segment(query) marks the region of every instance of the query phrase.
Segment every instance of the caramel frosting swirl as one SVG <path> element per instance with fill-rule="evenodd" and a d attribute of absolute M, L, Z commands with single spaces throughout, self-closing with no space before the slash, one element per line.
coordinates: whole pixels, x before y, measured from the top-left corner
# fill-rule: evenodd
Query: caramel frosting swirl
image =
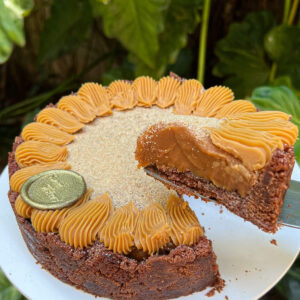
<path fill-rule="evenodd" d="M 80 121 L 84 123 L 88 123 L 94 120 L 96 116 L 92 106 L 86 102 L 82 101 L 80 96 L 73 95 L 68 95 L 70 96 L 65 96 L 60 99 L 57 105 L 58 108 L 65 111 L 69 113 L 75 117 Z"/>
<path fill-rule="evenodd" d="M 122 80 L 118 80 L 111 83 L 108 88 L 108 92 L 110 96 L 111 102 L 111 103 L 115 109 L 120 110 L 125 110 L 134 108 L 137 104 L 137 101 L 135 96 L 134 91 L 130 83 L 127 82 Z"/>
<path fill-rule="evenodd" d="M 38 164 L 55 162 L 60 161 L 66 161 L 67 156 L 68 154 L 66 146 L 63 147 L 50 143 L 35 141 L 25 141 L 17 147 L 15 154 L 16 161 L 21 168 L 30 166 Z"/>
<path fill-rule="evenodd" d="M 115 211 L 106 224 L 103 228 L 99 235 L 100 239 L 108 249 L 121 254 L 128 254 L 131 250 L 134 245 L 134 231 L 136 224 L 139 212 L 135 205 L 131 202 L 126 205 L 115 210 Z"/>
<path fill-rule="evenodd" d="M 60 109 L 51 107 L 52 108 L 46 108 L 41 111 L 38 115 L 37 118 L 37 122 L 39 122 L 55 126 L 59 128 L 61 130 L 68 133 L 74 133 L 78 131 L 84 127 L 84 124 L 83 124 L 77 120 L 77 119 L 67 112 Z"/>
<path fill-rule="evenodd" d="M 61 240 L 75 248 L 81 247 L 82 248 L 92 244 L 96 239 L 97 234 L 100 232 L 107 221 L 113 209 L 110 197 L 109 197 L 107 193 L 101 196 L 91 200 L 81 205 L 70 212 L 67 216 L 62 222 L 59 228 L 59 233 Z"/>
<path fill-rule="evenodd" d="M 143 76 L 139 77 L 134 81 L 132 86 L 138 101 L 138 106 L 150 107 L 153 105 L 156 100 L 157 95 L 156 94 L 157 88 L 157 84 L 155 80 L 150 77 L 146 76 Z"/>
<path fill-rule="evenodd" d="M 175 245 L 179 245 L 183 244 L 188 245 L 192 245 L 197 242 L 204 233 L 203 229 L 200 225 L 198 220 L 194 212 L 190 208 L 188 203 L 181 198 L 171 195 L 168 200 L 167 207 L 167 211 L 170 222 L 171 233 L 170 233 L 172 241 Z"/>
<path fill-rule="evenodd" d="M 178 89 L 180 85 L 179 81 L 171 77 L 167 76 L 160 79 L 158 83 L 157 90 L 157 96 L 156 105 L 160 107 L 161 108 L 166 108 L 174 104 L 177 94 Z"/>
<path fill-rule="evenodd" d="M 210 88 L 205 91 L 201 94 L 196 107 L 194 114 L 203 117 L 214 117 L 221 108 L 228 103 L 230 103 L 234 98 L 233 92 L 228 88 L 223 86 L 216 86 L 211 88 Z"/>
<path fill-rule="evenodd" d="M 235 119 L 242 120 L 246 120 L 262 122 L 273 120 L 282 119 L 287 121 L 291 120 L 292 116 L 288 114 L 283 112 L 277 111 L 258 111 L 260 112 L 250 113 L 245 113 L 238 115 L 236 115 L 228 116 L 227 119 L 232 120 L 237 120 Z"/>
<path fill-rule="evenodd" d="M 74 136 L 60 130 L 56 127 L 47 124 L 36 122 L 32 122 L 25 126 L 22 131 L 21 135 L 24 140 L 27 141 L 31 140 L 52 143 L 58 145 L 63 145 L 71 143 L 74 139 Z"/>
<path fill-rule="evenodd" d="M 10 186 L 12 190 L 16 192 L 20 192 L 22 185 L 31 177 L 47 170 L 60 169 L 64 169 L 66 170 L 71 168 L 71 167 L 68 163 L 64 162 L 58 162 L 60 161 L 56 162 L 48 163 L 43 164 L 35 165 L 27 167 L 20 169 L 13 174 L 10 178 Z"/>
<path fill-rule="evenodd" d="M 194 109 L 200 97 L 200 94 L 203 88 L 202 84 L 197 80 L 193 79 L 191 79 L 183 82 L 181 86 L 178 89 L 178 93 L 174 104 L 174 108 L 173 112 L 176 114 L 186 115 L 190 115 Z"/>
<path fill-rule="evenodd" d="M 111 105 L 109 100 L 109 96 L 107 91 L 102 85 L 95 83 L 93 83 L 89 82 L 91 83 L 86 83 L 82 85 L 80 89 L 78 90 L 78 94 L 81 98 L 84 101 L 89 104 L 95 109 L 97 117 L 98 116 L 105 116 L 110 115 L 112 114 Z"/>
<path fill-rule="evenodd" d="M 15 208 L 18 215 L 24 218 L 30 218 L 31 214 L 33 209 L 26 203 L 24 201 L 19 194 L 18 196 L 15 203 Z"/>
<path fill-rule="evenodd" d="M 220 119 L 225 117 L 239 114 L 243 113 L 252 112 L 256 112 L 257 110 L 255 106 L 249 101 L 245 100 L 236 100 L 226 104 L 219 110 L 215 116 L 216 118 Z"/>
<path fill-rule="evenodd" d="M 168 224 L 166 212 L 160 204 L 155 201 L 148 206 L 141 210 L 138 218 L 135 233 L 135 244 L 137 248 L 149 253 L 151 255 L 157 252 L 159 249 L 164 247 L 170 240 L 170 228 Z"/>
<path fill-rule="evenodd" d="M 75 208 L 87 202 L 93 190 L 92 189 L 88 189 L 85 193 L 76 203 L 69 207 L 61 209 L 53 210 L 43 210 L 33 209 L 32 211 L 31 218 L 31 222 L 34 229 L 38 232 L 58 232 L 59 227 L 61 223 L 68 214 Z"/>

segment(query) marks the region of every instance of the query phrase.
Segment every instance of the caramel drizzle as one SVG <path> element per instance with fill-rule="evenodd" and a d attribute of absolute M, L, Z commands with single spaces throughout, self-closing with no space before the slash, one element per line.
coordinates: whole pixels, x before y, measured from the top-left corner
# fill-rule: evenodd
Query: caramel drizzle
<path fill-rule="evenodd" d="M 18 215 L 24 218 L 30 218 L 31 214 L 33 209 L 26 203 L 24 201 L 19 194 L 18 196 L 15 203 L 15 208 Z"/>
<path fill-rule="evenodd" d="M 65 111 L 69 113 L 75 117 L 80 121 L 83 123 L 88 123 L 92 121 L 96 118 L 96 113 L 95 115 L 94 108 L 89 104 L 81 100 L 81 97 L 74 95 L 68 95 L 70 96 L 65 96 L 61 98 L 57 104 L 58 108 Z"/>
<path fill-rule="evenodd" d="M 219 110 L 215 116 L 216 118 L 220 119 L 225 117 L 239 114 L 243 113 L 252 112 L 256 112 L 257 110 L 255 106 L 249 101 L 245 100 L 236 100 L 226 104 Z"/>
<path fill-rule="evenodd" d="M 157 86 L 157 96 L 156 105 L 160 107 L 161 108 L 166 108 L 174 104 L 176 97 L 178 89 L 180 86 L 180 82 L 177 80 L 171 77 L 167 76 L 160 79 Z"/>
<path fill-rule="evenodd" d="M 97 234 L 103 227 L 107 221 L 113 209 L 111 201 L 107 193 L 99 197 L 89 201 L 81 205 L 73 210 L 62 222 L 59 228 L 59 233 L 61 240 L 75 248 L 81 247 L 82 248 L 92 244 L 96 239 Z"/>
<path fill-rule="evenodd" d="M 47 170 L 58 169 L 71 169 L 71 167 L 68 163 L 64 162 L 53 162 L 51 163 L 42 164 L 38 165 L 35 165 L 23 168 L 17 171 L 11 176 L 10 181 L 10 186 L 12 190 L 16 192 L 20 192 L 22 186 L 29 178 L 42 172 Z"/>
<path fill-rule="evenodd" d="M 78 131 L 84 127 L 85 126 L 74 117 L 68 113 L 60 109 L 51 107 L 52 108 L 46 108 L 41 111 L 38 115 L 37 118 L 37 122 L 39 122 L 47 124 L 58 127 L 59 129 L 68 133 L 74 133 Z"/>
<path fill-rule="evenodd" d="M 31 222 L 34 229 L 38 232 L 43 232 L 47 233 L 52 232 L 58 232 L 59 227 L 62 222 L 70 212 L 72 212 L 74 208 L 78 207 L 88 201 L 93 190 L 92 189 L 88 189 L 85 193 L 76 203 L 69 207 L 61 209 L 53 210 L 43 210 L 33 209 L 31 216 Z"/>
<path fill-rule="evenodd" d="M 167 216 L 165 211 L 159 203 L 154 202 L 141 210 L 138 218 L 135 233 L 135 244 L 137 248 L 149 253 L 151 255 L 158 251 L 159 249 L 164 247 L 170 240 L 170 228 L 167 221 Z"/>
<path fill-rule="evenodd" d="M 124 206 L 117 209 L 110 218 L 103 228 L 99 235 L 100 239 L 109 250 L 113 250 L 114 252 L 128 254 L 131 250 L 134 245 L 134 231 L 136 223 L 138 216 L 138 210 L 132 202 Z"/>
<path fill-rule="evenodd" d="M 78 91 L 78 95 L 80 96 L 82 100 L 89 104 L 95 109 L 97 117 L 98 116 L 104 116 L 111 115 L 112 113 L 109 97 L 107 90 L 101 85 L 96 83 L 84 83 Z"/>
<path fill-rule="evenodd" d="M 150 77 L 146 76 L 143 76 L 139 77 L 134 81 L 132 86 L 138 101 L 138 106 L 150 107 L 153 105 L 156 100 L 156 96 L 157 84 L 155 80 Z"/>
<path fill-rule="evenodd" d="M 171 195 L 168 200 L 167 207 L 167 211 L 170 222 L 171 233 L 170 234 L 172 240 L 175 245 L 179 245 L 183 244 L 187 245 L 191 245 L 195 244 L 204 233 L 203 229 L 200 225 L 198 220 L 195 214 L 191 209 L 188 204 L 188 202 L 186 202 L 181 198 Z"/>
<path fill-rule="evenodd" d="M 56 127 L 47 124 L 36 122 L 35 122 L 27 124 L 22 131 L 21 135 L 24 140 L 27 141 L 31 140 L 52 143 L 58 145 L 63 145 L 71 143 L 74 139 L 74 136 L 60 130 Z"/>
<path fill-rule="evenodd" d="M 195 110 L 193 114 L 203 117 L 214 117 L 221 108 L 226 104 L 232 101 L 233 101 L 234 97 L 233 93 L 229 88 L 221 86 L 216 86 L 206 90 L 206 91 L 201 94 Z"/>
<path fill-rule="evenodd" d="M 20 167 L 27 167 L 33 165 L 52 162 L 62 161 L 66 161 L 67 156 L 68 154 L 66 145 L 62 147 L 54 144 L 50 143 L 35 141 L 25 141 L 17 147 L 15 154 L 15 158 L 17 162 Z"/>
<path fill-rule="evenodd" d="M 203 88 L 202 84 L 198 81 L 194 79 L 192 79 L 184 81 L 178 89 L 178 93 L 174 104 L 174 108 L 173 113 L 177 114 L 186 115 L 190 115 L 194 109 L 200 97 L 200 94 Z"/>
<path fill-rule="evenodd" d="M 137 101 L 132 87 L 131 84 L 125 81 L 121 80 L 118 80 L 111 83 L 108 88 L 108 92 L 110 96 L 112 106 L 118 110 L 125 110 L 134 108 L 137 104 Z"/>

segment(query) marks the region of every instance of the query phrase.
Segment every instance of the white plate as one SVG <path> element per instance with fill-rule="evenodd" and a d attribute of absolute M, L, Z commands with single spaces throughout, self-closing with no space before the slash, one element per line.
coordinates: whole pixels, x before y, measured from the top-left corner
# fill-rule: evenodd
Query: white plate
<path fill-rule="evenodd" d="M 196 213 L 201 223 L 205 228 L 207 237 L 212 241 L 214 250 L 217 256 L 217 260 L 222 278 L 226 280 L 226 286 L 220 294 L 216 292 L 214 298 L 208 298 L 204 296 L 210 289 L 179 299 L 224 299 L 227 295 L 230 300 L 251 299 L 256 299 L 260 297 L 270 289 L 280 280 L 290 267 L 298 255 L 300 246 L 300 230 L 295 228 L 283 227 L 274 235 L 265 233 L 253 225 L 232 214 L 224 208 L 220 214 L 220 207 L 213 203 L 208 203 L 190 198 L 189 203 Z M 13 213 L 8 200 L 7 193 L 9 187 L 7 167 L 0 178 L 0 236 L 1 240 L 0 255 L 0 265 L 4 272 L 12 283 L 27 297 L 33 300 L 48 299 L 62 300 L 71 299 L 89 300 L 96 299 L 92 296 L 63 283 L 41 268 L 29 252 L 21 236 Z M 294 168 L 293 179 L 300 180 L 300 170 L 298 166 Z M 278 247 L 270 243 L 273 238 L 277 241 Z"/>

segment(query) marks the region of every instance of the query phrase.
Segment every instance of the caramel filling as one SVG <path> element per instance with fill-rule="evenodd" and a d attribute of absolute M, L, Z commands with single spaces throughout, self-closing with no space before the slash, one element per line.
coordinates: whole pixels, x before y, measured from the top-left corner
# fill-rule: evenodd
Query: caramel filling
<path fill-rule="evenodd" d="M 55 162 L 60 161 L 65 161 L 68 154 L 66 146 L 63 147 L 50 143 L 35 141 L 25 141 L 17 147 L 15 154 L 16 161 L 21 168 L 30 166 L 38 164 Z"/>
<path fill-rule="evenodd" d="M 74 133 L 78 131 L 84 127 L 84 124 L 83 124 L 70 114 L 64 111 L 57 108 L 51 108 L 53 107 L 49 108 L 45 108 L 38 114 L 37 118 L 37 122 L 39 122 L 55 126 L 64 131 L 68 133 Z"/>
<path fill-rule="evenodd" d="M 119 208 L 115 211 L 102 230 L 99 235 L 100 239 L 109 250 L 113 250 L 114 252 L 128 254 L 131 250 L 134 245 L 134 231 L 139 211 L 131 201 L 130 203 L 124 206 Z"/>
<path fill-rule="evenodd" d="M 171 234 L 170 234 L 172 241 L 175 245 L 179 245 L 183 244 L 187 245 L 191 245 L 195 244 L 204 233 L 203 229 L 200 225 L 198 220 L 195 214 L 191 209 L 186 201 L 173 195 L 172 194 L 168 200 L 167 207 L 167 211 L 170 222 Z"/>
<path fill-rule="evenodd" d="M 180 85 L 179 81 L 171 77 L 164 77 L 159 80 L 157 88 L 157 96 L 156 105 L 160 107 L 161 108 L 166 108 L 174 104 L 177 95 L 177 91 Z"/>
<path fill-rule="evenodd" d="M 62 240 L 75 248 L 81 247 L 82 248 L 86 247 L 92 244 L 96 239 L 97 235 L 101 230 L 107 221 L 113 209 L 111 201 L 107 193 L 100 196 L 87 202 L 72 210 L 62 222 L 59 228 L 59 234 Z"/>
<path fill-rule="evenodd" d="M 56 127 L 47 124 L 36 122 L 32 122 L 34 123 L 30 123 L 24 127 L 21 134 L 22 138 L 26 141 L 32 140 L 36 141 L 47 142 L 52 143 L 58 145 L 63 145 L 68 144 L 74 140 L 74 136 L 60 130 Z"/>
<path fill-rule="evenodd" d="M 58 108 L 65 111 L 69 113 L 75 117 L 80 121 L 84 123 L 88 123 L 94 120 L 96 116 L 92 106 L 86 102 L 82 101 L 80 96 L 73 95 L 68 95 L 70 96 L 65 96 L 61 98 L 57 104 Z"/>
<path fill-rule="evenodd" d="M 194 79 L 192 79 L 184 81 L 178 89 L 178 91 L 176 99 L 174 105 L 174 111 L 172 111 L 176 114 L 186 115 L 190 115 L 194 109 L 200 97 L 200 94 L 203 88 L 202 84 L 198 81 Z"/>
<path fill-rule="evenodd" d="M 159 167 L 167 167 L 171 169 L 175 168 L 180 172 L 185 172 L 190 171 L 196 176 L 204 178 L 213 182 L 216 186 L 224 188 L 230 191 L 237 191 L 244 196 L 250 188 L 255 180 L 255 176 L 242 164 L 240 160 L 227 153 L 213 144 L 207 132 L 203 131 L 196 134 L 183 125 L 174 123 L 172 124 L 160 124 L 152 126 L 142 135 L 138 139 L 136 151 L 136 158 L 142 168 L 151 165 Z"/>
<path fill-rule="evenodd" d="M 111 83 L 108 88 L 108 93 L 110 96 L 110 101 L 114 108 L 118 110 L 125 110 L 134 108 L 137 104 L 137 101 L 135 96 L 134 91 L 130 83 L 127 82 L 122 80 L 118 80 Z"/>
<path fill-rule="evenodd" d="M 80 96 L 82 100 L 89 104 L 95 109 L 97 117 L 98 116 L 105 116 L 110 115 L 112 114 L 111 107 L 109 100 L 109 96 L 106 89 L 101 85 L 96 83 L 84 83 L 78 91 L 78 95 Z"/>
<path fill-rule="evenodd" d="M 70 169 L 71 167 L 68 163 L 64 162 L 53 162 L 55 163 L 50 163 L 35 165 L 23 168 L 17 171 L 11 176 L 10 181 L 10 186 L 12 190 L 16 192 L 20 192 L 22 186 L 29 178 L 42 172 L 47 170 L 58 169 Z"/>
<path fill-rule="evenodd" d="M 134 81 L 132 86 L 138 101 L 138 106 L 150 107 L 153 105 L 156 100 L 157 84 L 155 80 L 147 76 L 143 76 L 139 77 Z"/>
<path fill-rule="evenodd" d="M 255 106 L 249 101 L 245 100 L 236 100 L 226 104 L 216 113 L 215 117 L 219 119 L 229 116 L 235 115 L 243 113 L 252 112 L 256 112 L 257 110 Z"/>
<path fill-rule="evenodd" d="M 156 202 L 152 202 L 150 205 L 142 209 L 140 212 L 137 223 L 135 233 L 135 244 L 137 248 L 149 253 L 151 255 L 158 251 L 160 249 L 164 247 L 170 240 L 170 229 L 169 225 L 167 221 L 167 216 L 165 211 L 161 205 Z"/>

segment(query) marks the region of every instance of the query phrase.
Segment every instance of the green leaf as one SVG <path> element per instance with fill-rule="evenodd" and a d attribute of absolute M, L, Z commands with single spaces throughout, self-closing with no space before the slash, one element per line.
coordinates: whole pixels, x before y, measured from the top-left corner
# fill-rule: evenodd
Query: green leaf
<path fill-rule="evenodd" d="M 72 50 L 85 40 L 89 35 L 93 20 L 91 9 L 89 1 L 81 0 L 60 0 L 58 1 L 53 1 L 50 18 L 46 21 L 43 33 L 42 32 L 40 43 L 39 55 L 38 59 L 39 63 L 44 63 L 45 61 L 53 59 L 63 54 Z"/>
<path fill-rule="evenodd" d="M 173 0 L 166 14 L 164 31 L 158 36 L 159 49 L 153 60 L 153 65 L 152 67 L 145 64 L 142 60 L 133 58 L 137 66 L 136 71 L 136 76 L 145 75 L 150 75 L 156 78 L 163 76 L 168 65 L 175 63 L 181 49 L 185 47 L 187 43 L 188 34 L 194 32 L 196 26 L 200 20 L 199 11 L 202 5 L 203 1 L 195 0 L 188 1 L 182 0 Z"/>
<path fill-rule="evenodd" d="M 7 279 L 2 271 L 0 269 L 0 299 L 3 300 L 20 300 L 25 299 L 11 284 Z"/>
<path fill-rule="evenodd" d="M 12 45 L 11 41 L 10 41 L 5 33 L 1 27 L 0 28 L 0 64 L 2 64 L 7 61 L 7 60 L 11 54 L 13 48 Z"/>
<path fill-rule="evenodd" d="M 5 4 L 7 8 L 8 8 L 15 13 L 15 15 L 19 16 L 20 17 L 24 17 L 28 15 L 30 15 L 29 14 L 33 8 L 34 4 L 33 0 L 5 0 Z"/>
<path fill-rule="evenodd" d="M 149 67 L 154 67 L 154 59 L 159 47 L 158 42 L 158 34 L 163 30 L 163 12 L 168 6 L 170 0 L 126 0 L 112 0 L 106 5 L 102 4 L 102 8 L 98 10 L 102 15 L 104 31 L 108 37 L 119 39 L 123 46 L 135 55 Z"/>
<path fill-rule="evenodd" d="M 286 86 L 279 86 L 275 87 L 269 86 L 263 86 L 255 89 L 252 94 L 251 100 L 259 109 L 264 110 L 276 110 L 285 112 L 292 115 L 292 122 L 297 125 L 300 133 L 300 99 L 296 96 L 294 92 Z M 300 163 L 300 139 L 296 143 L 294 148 L 297 161 Z"/>
<path fill-rule="evenodd" d="M 228 35 L 217 43 L 215 54 L 218 56 L 219 60 L 213 71 L 213 75 L 220 77 L 226 77 L 224 84 L 232 88 L 234 91 L 237 98 L 249 96 L 254 88 L 267 82 L 269 77 L 270 65 L 266 60 L 264 48 L 264 35 L 275 26 L 275 20 L 273 16 L 270 12 L 264 11 L 263 12 L 253 13 L 249 13 L 243 22 L 239 23 L 234 23 L 230 26 Z"/>

